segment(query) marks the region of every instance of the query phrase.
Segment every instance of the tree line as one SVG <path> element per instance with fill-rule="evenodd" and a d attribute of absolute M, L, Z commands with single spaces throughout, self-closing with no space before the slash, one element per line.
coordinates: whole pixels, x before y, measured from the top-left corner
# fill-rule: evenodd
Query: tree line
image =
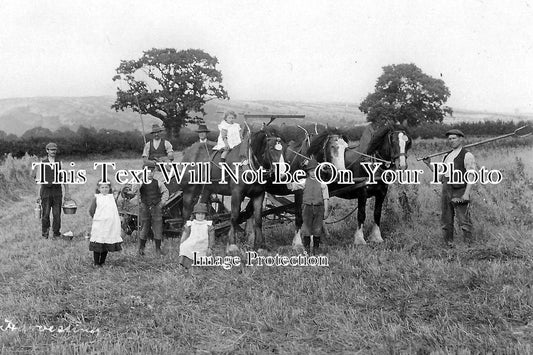
<path fill-rule="evenodd" d="M 139 130 L 122 132 L 120 131 L 80 126 L 76 131 L 63 127 L 53 132 L 46 128 L 38 127 L 28 130 L 20 137 L 0 131 L 0 155 L 4 156 L 11 153 L 13 157 L 21 157 L 27 154 L 41 156 L 45 154 L 45 147 L 48 142 L 53 141 L 59 145 L 62 155 L 83 158 L 96 155 L 112 155 L 116 157 L 140 156 L 144 145 L 142 134 Z M 464 132 L 467 137 L 484 136 L 497 136 L 512 132 L 518 128 L 533 123 L 525 121 L 518 122 L 497 120 L 499 121 L 475 122 L 465 122 L 457 124 L 425 123 L 409 128 L 412 137 L 422 139 L 443 138 L 446 131 L 452 128 L 457 128 Z M 178 137 L 169 139 L 175 150 L 182 150 L 199 140 L 197 133 L 183 128 Z M 297 126 L 287 125 L 278 126 L 273 125 L 281 134 L 286 141 L 301 141 L 304 136 L 303 130 Z M 339 129 L 349 141 L 358 141 L 366 126 L 339 127 Z M 302 125 L 311 134 L 315 134 L 315 124 Z M 208 132 L 208 139 L 215 142 L 218 135 L 217 131 Z M 316 131 L 321 132 L 327 128 L 323 125 L 316 125 Z"/>

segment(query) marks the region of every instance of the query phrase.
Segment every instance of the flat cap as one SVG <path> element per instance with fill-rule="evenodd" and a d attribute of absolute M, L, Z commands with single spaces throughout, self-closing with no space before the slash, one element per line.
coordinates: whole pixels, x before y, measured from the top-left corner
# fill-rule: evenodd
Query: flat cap
<path fill-rule="evenodd" d="M 56 149 L 57 151 L 57 147 L 58 148 L 56 143 L 51 142 L 46 145 L 46 149 Z"/>
<path fill-rule="evenodd" d="M 312 159 L 308 161 L 306 165 L 305 163 L 304 170 L 307 171 L 313 170 L 318 166 L 318 162 L 316 160 Z"/>
<path fill-rule="evenodd" d="M 465 137 L 464 133 L 461 131 L 457 129 L 451 129 L 445 133 L 445 136 L 448 137 L 450 135 L 456 135 L 461 137 Z"/>

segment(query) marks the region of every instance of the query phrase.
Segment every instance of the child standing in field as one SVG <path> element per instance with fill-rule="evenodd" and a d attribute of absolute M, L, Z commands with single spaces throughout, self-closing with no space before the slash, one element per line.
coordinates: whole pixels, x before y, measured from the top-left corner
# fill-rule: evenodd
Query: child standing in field
<path fill-rule="evenodd" d="M 205 256 L 211 256 L 214 245 L 215 237 L 215 231 L 211 221 L 206 220 L 207 210 L 207 206 L 204 204 L 197 204 L 194 208 L 193 213 L 196 217 L 191 221 L 187 221 L 181 238 L 179 262 L 184 267 L 189 268 L 192 264 L 196 253 L 196 257 Z"/>
<path fill-rule="evenodd" d="M 120 251 L 122 249 L 121 245 L 122 241 L 121 234 L 121 224 L 118 211 L 112 191 L 110 183 L 99 181 L 97 185 L 97 190 L 89 210 L 89 213 L 93 219 L 90 239 L 89 250 L 93 252 L 95 266 L 102 267 L 105 262 L 108 252 Z"/>
<path fill-rule="evenodd" d="M 236 122 L 237 116 L 234 111 L 227 111 L 224 115 L 224 119 L 218 126 L 220 132 L 217 143 L 213 150 L 223 150 L 221 157 L 221 162 L 225 162 L 226 157 L 229 151 L 234 147 L 240 144 L 242 140 L 242 135 L 241 126 Z"/>
<path fill-rule="evenodd" d="M 294 190 L 303 189 L 302 214 L 303 221 L 302 230 L 302 242 L 306 252 L 309 254 L 311 253 L 311 235 L 313 238 L 313 254 L 316 255 L 320 253 L 321 236 L 325 234 L 324 225 L 324 221 L 327 216 L 329 207 L 329 194 L 327 185 L 318 181 L 316 175 L 315 171 L 318 165 L 317 160 L 310 160 L 305 167 L 307 174 L 307 178 L 298 183 L 293 183 L 288 187 Z"/>

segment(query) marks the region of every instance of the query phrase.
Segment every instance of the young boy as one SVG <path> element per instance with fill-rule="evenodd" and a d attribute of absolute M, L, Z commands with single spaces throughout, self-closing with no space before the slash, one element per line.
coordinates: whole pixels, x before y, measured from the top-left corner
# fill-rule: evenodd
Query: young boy
<path fill-rule="evenodd" d="M 328 214 L 329 204 L 329 194 L 327 185 L 317 181 L 315 171 L 318 165 L 317 160 L 310 160 L 305 167 L 307 174 L 307 178 L 302 181 L 302 184 L 295 184 L 289 187 L 294 190 L 303 188 L 303 198 L 302 215 L 303 219 L 302 234 L 302 242 L 306 252 L 311 254 L 311 236 L 313 236 L 313 254 L 316 255 L 320 253 L 320 249 L 321 237 L 324 233 L 323 223 Z"/>
<path fill-rule="evenodd" d="M 195 219 L 191 221 L 187 221 L 182 236 L 180 246 L 180 253 L 179 260 L 180 264 L 186 268 L 191 266 L 196 254 L 196 257 L 208 256 L 212 256 L 215 239 L 215 230 L 212 225 L 212 221 L 205 220 L 207 213 L 207 206 L 204 204 L 197 204 L 192 211 L 195 216 Z"/>
<path fill-rule="evenodd" d="M 159 256 L 164 255 L 164 253 L 161 248 L 161 244 L 163 237 L 163 230 L 162 209 L 169 197 L 169 192 L 163 182 L 162 178 L 154 177 L 153 169 L 149 169 L 147 174 L 150 183 L 146 184 L 142 184 L 137 193 L 140 203 L 140 217 L 142 228 L 141 226 L 139 245 L 139 255 L 144 255 L 144 253 L 146 242 L 150 229 L 152 230 L 156 248 L 156 252 Z"/>

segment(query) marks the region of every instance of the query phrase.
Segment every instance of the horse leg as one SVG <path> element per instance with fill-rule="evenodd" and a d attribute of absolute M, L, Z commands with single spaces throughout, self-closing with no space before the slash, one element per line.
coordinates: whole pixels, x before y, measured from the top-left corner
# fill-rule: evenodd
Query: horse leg
<path fill-rule="evenodd" d="M 241 191 L 235 191 L 231 197 L 231 214 L 230 223 L 231 221 L 230 229 L 228 235 L 228 244 L 226 249 L 226 253 L 232 255 L 230 254 L 235 254 L 239 252 L 239 248 L 236 244 L 235 239 L 236 230 L 238 223 L 240 213 L 240 209 L 242 201 Z"/>
<path fill-rule="evenodd" d="M 253 249 L 259 251 L 262 249 L 266 249 L 266 246 L 263 234 L 262 233 L 262 207 L 265 193 L 263 191 L 261 194 L 253 198 L 254 218 L 254 236 L 255 234 Z"/>
<path fill-rule="evenodd" d="M 357 225 L 357 227 L 354 236 L 354 245 L 365 245 L 366 243 L 364 236 L 363 230 L 364 224 L 366 217 L 366 202 L 367 198 L 366 191 L 362 191 L 357 199 L 358 201 Z"/>
<path fill-rule="evenodd" d="M 295 198 L 295 233 L 292 244 L 293 249 L 302 249 L 303 247 L 301 236 L 301 227 L 303 223 L 302 213 L 302 209 L 303 195 L 299 190 L 295 195 L 294 200 Z"/>
<path fill-rule="evenodd" d="M 385 199 L 388 189 L 388 185 L 379 185 L 378 190 L 376 194 L 374 208 L 374 223 L 370 237 L 370 241 L 377 243 L 382 243 L 383 241 L 381 234 L 380 227 L 380 223 L 383 203 Z"/>
<path fill-rule="evenodd" d="M 182 200 L 183 204 L 182 211 L 182 217 L 185 224 L 185 221 L 189 220 L 190 217 L 192 212 L 192 205 L 194 194 L 194 188 L 187 188 L 183 190 Z"/>

